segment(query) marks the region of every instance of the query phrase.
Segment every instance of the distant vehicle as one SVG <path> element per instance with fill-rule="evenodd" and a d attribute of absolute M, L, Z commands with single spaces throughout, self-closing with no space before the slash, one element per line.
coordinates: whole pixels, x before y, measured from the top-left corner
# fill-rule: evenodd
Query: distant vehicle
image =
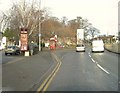
<path fill-rule="evenodd" d="M 50 50 L 54 50 L 56 47 L 56 42 L 54 40 L 50 40 Z"/>
<path fill-rule="evenodd" d="M 49 43 L 45 43 L 45 47 L 48 48 L 49 47 Z"/>
<path fill-rule="evenodd" d="M 60 48 L 64 48 L 65 46 L 61 44 L 62 45 L 57 46 Z"/>
<path fill-rule="evenodd" d="M 93 40 L 92 43 L 92 52 L 104 52 L 104 45 L 103 40 Z"/>
<path fill-rule="evenodd" d="M 20 48 L 16 46 L 7 46 L 7 48 L 5 50 L 5 55 L 9 54 L 14 55 L 20 54 Z"/>
<path fill-rule="evenodd" d="M 55 49 L 55 45 L 50 45 L 50 49 L 52 50 Z"/>
<path fill-rule="evenodd" d="M 80 52 L 81 51 L 85 52 L 85 45 L 83 44 L 78 44 L 76 47 L 76 52 Z"/>

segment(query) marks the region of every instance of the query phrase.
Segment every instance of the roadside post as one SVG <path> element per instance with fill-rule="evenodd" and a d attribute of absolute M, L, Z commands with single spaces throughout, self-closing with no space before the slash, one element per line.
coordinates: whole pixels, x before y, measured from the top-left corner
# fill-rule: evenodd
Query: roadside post
<path fill-rule="evenodd" d="M 21 28 L 20 35 L 20 40 L 21 44 L 20 47 L 21 51 L 24 55 L 25 56 L 29 56 L 28 45 L 28 34 L 27 30 L 29 29 L 25 28 Z"/>

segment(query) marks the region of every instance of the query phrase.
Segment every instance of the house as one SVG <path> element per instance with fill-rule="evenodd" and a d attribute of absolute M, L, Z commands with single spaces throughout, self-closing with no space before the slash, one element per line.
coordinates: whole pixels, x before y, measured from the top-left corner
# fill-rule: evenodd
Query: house
<path fill-rule="evenodd" d="M 2 32 L 0 32 L 0 50 L 4 49 L 6 45 L 6 37 L 2 37 Z"/>

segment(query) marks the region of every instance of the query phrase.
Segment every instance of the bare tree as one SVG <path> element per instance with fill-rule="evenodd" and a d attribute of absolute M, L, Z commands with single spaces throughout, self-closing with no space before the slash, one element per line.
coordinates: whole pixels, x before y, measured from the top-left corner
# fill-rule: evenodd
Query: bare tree
<path fill-rule="evenodd" d="M 63 16 L 61 20 L 62 23 L 65 27 L 67 23 L 67 19 L 68 20 L 66 16 Z"/>
<path fill-rule="evenodd" d="M 20 32 L 20 28 L 24 28 L 28 29 L 29 40 L 33 38 L 38 38 L 36 37 L 38 34 L 38 29 L 39 23 L 41 24 L 46 18 L 47 20 L 48 14 L 47 12 L 49 12 L 45 9 L 40 9 L 39 11 L 39 8 L 38 1 L 34 0 L 31 1 L 33 2 L 27 2 L 27 0 L 21 0 L 23 1 L 16 3 L 18 2 L 12 4 L 14 5 L 10 8 L 10 9 L 8 13 L 6 14 L 6 18 L 10 20 L 6 20 L 8 21 L 4 23 L 8 24 L 8 27 L 14 31 L 17 35 L 18 39 L 19 38 Z M 40 21 L 39 19 L 40 17 Z"/>
<path fill-rule="evenodd" d="M 34 6 L 32 5 L 34 5 L 32 2 L 31 6 L 28 6 L 24 1 L 23 5 L 15 5 L 14 3 L 13 10 L 14 11 L 10 11 L 14 13 L 10 13 L 14 15 L 13 17 L 16 17 L 16 21 L 19 23 L 19 27 L 24 27 L 28 29 L 29 29 L 29 35 L 33 34 L 32 33 L 38 25 L 38 16 L 39 12 L 38 14 L 39 10 L 35 10 Z"/>
<path fill-rule="evenodd" d="M 100 32 L 98 29 L 90 25 L 90 26 L 87 31 L 88 35 L 90 35 L 92 38 L 93 39 L 96 34 L 97 36 Z"/>
<path fill-rule="evenodd" d="M 0 17 L 0 32 L 4 32 L 7 27 L 8 23 L 9 17 L 8 18 L 6 14 L 2 12 L 1 16 Z"/>

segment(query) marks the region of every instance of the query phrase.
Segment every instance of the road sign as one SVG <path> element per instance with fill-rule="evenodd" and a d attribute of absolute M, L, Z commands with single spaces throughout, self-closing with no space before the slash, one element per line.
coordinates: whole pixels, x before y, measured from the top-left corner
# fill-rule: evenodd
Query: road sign
<path fill-rule="evenodd" d="M 21 29 L 20 39 L 21 45 L 20 44 L 21 50 L 21 51 L 25 51 L 28 50 L 28 36 L 26 28 L 25 30 L 23 29 Z"/>

